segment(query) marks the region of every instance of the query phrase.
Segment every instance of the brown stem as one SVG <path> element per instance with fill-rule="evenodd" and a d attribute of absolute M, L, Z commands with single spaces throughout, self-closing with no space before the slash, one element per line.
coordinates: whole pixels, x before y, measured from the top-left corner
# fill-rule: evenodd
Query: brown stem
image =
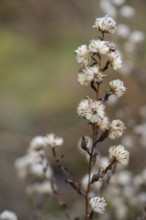
<path fill-rule="evenodd" d="M 97 92 L 97 90 L 94 84 L 94 81 L 92 81 L 91 84 L 90 84 L 92 89 L 96 92 Z"/>
<path fill-rule="evenodd" d="M 81 196 L 85 197 L 85 193 L 82 188 L 80 184 L 81 183 L 79 183 L 71 177 L 71 176 L 67 168 L 63 166 L 60 162 L 60 159 L 58 158 L 57 157 L 55 148 L 53 146 L 52 151 L 53 155 L 55 160 L 58 167 L 62 172 L 65 176 L 66 178 L 66 183 L 70 184 L 70 186 L 78 192 Z"/>
<path fill-rule="evenodd" d="M 101 70 L 100 68 L 100 71 L 104 72 L 108 69 L 110 62 L 108 60 L 105 65 Z"/>
<path fill-rule="evenodd" d="M 97 83 L 96 96 L 96 100 L 98 100 L 99 90 L 100 86 L 101 85 Z"/>
<path fill-rule="evenodd" d="M 105 34 L 102 30 L 102 38 L 104 41 L 104 34 Z"/>
<path fill-rule="evenodd" d="M 103 171 L 99 172 L 99 174 L 95 174 L 92 179 L 91 182 L 92 185 L 93 183 L 98 181 L 98 180 L 103 178 L 107 173 L 109 171 L 113 169 L 113 168 L 116 164 L 116 160 L 114 159 L 112 160 L 111 161 L 109 164 Z"/>
<path fill-rule="evenodd" d="M 96 124 L 94 124 L 92 125 L 93 137 L 93 144 L 90 157 L 89 164 L 88 176 L 89 176 L 88 184 L 86 193 L 85 197 L 86 207 L 86 211 L 85 220 L 86 220 L 90 219 L 88 217 L 88 213 L 89 203 L 88 198 L 90 190 L 90 186 L 91 182 L 90 180 L 91 178 L 92 164 L 94 149 L 95 145 L 94 147 L 94 143 L 96 138 L 97 128 Z"/>

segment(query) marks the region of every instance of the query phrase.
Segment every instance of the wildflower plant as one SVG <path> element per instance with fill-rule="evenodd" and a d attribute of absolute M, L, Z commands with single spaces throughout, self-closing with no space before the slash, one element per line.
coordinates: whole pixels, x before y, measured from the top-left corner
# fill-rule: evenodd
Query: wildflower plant
<path fill-rule="evenodd" d="M 109 148 L 109 156 L 111 159 L 105 168 L 100 167 L 96 170 L 95 167 L 96 163 L 100 155 L 99 156 L 98 144 L 106 139 L 106 138 L 117 139 L 122 136 L 125 129 L 124 123 L 118 119 L 111 122 L 107 116 L 105 111 L 106 107 L 106 103 L 111 95 L 116 95 L 119 97 L 123 95 L 126 91 L 126 88 L 121 80 L 117 79 L 109 82 L 109 90 L 101 97 L 99 92 L 101 87 L 104 82 L 108 68 L 111 66 L 114 70 L 120 69 L 122 64 L 122 60 L 119 51 L 118 52 L 114 43 L 105 40 L 106 34 L 113 34 L 116 30 L 116 23 L 113 18 L 107 15 L 107 16 L 101 18 L 97 18 L 93 26 L 99 33 L 98 38 L 90 41 L 89 45 L 83 45 L 78 48 L 75 52 L 77 61 L 80 65 L 80 68 L 78 76 L 78 82 L 83 86 L 90 86 L 94 90 L 96 98 L 92 99 L 88 96 L 80 102 L 77 108 L 77 114 L 85 120 L 87 121 L 88 126 L 90 126 L 92 131 L 92 145 L 89 150 L 87 146 L 87 138 L 82 135 L 82 140 L 80 144 L 82 149 L 88 154 L 89 158 L 89 162 L 87 184 L 85 195 L 85 199 L 86 209 L 85 219 L 93 219 L 93 212 L 96 212 L 100 214 L 104 212 L 107 204 L 104 198 L 97 197 L 98 195 L 90 199 L 91 193 L 90 195 L 92 184 L 99 181 L 104 182 L 107 175 L 111 175 L 117 163 L 121 163 L 123 165 L 127 165 L 129 160 L 129 153 L 123 145 L 114 146 Z"/>
<path fill-rule="evenodd" d="M 35 199 L 34 195 L 41 194 L 49 195 L 55 197 L 63 210 L 67 220 L 72 219 L 67 209 L 67 205 L 61 198 L 60 194 L 47 154 L 47 148 L 50 147 L 58 168 L 62 171 L 68 184 L 81 195 L 84 201 L 85 210 L 82 219 L 91 220 L 94 218 L 94 214 L 97 213 L 102 215 L 108 207 L 108 201 L 104 198 L 103 191 L 109 183 L 112 176 L 115 172 L 116 166 L 118 163 L 124 166 L 128 164 L 129 158 L 129 153 L 123 145 L 108 146 L 109 157 L 102 157 L 98 148 L 99 144 L 106 139 L 118 139 L 123 135 L 125 128 L 124 123 L 118 119 L 111 121 L 106 114 L 106 104 L 110 96 L 115 95 L 120 98 L 126 91 L 126 88 L 121 80 L 117 79 L 109 82 L 109 87 L 106 93 L 101 96 L 100 91 L 106 77 L 107 71 L 110 67 L 114 70 L 118 70 L 122 65 L 122 59 L 119 51 L 117 51 L 115 44 L 106 40 L 106 36 L 109 34 L 113 34 L 116 30 L 116 23 L 114 19 L 107 15 L 104 17 L 96 19 L 93 27 L 99 35 L 96 39 L 91 40 L 88 45 L 82 45 L 75 50 L 76 59 L 80 66 L 77 81 L 82 86 L 87 86 L 93 90 L 94 94 L 94 99 L 87 96 L 80 101 L 77 107 L 77 112 L 78 116 L 84 119 L 91 130 L 91 136 L 86 136 L 83 134 L 79 141 L 79 148 L 86 156 L 88 163 L 88 171 L 84 178 L 79 182 L 75 180 L 69 172 L 68 169 L 63 166 L 61 160 L 64 155 L 58 156 L 57 150 L 63 143 L 63 138 L 59 137 L 52 133 L 45 136 L 46 137 L 39 136 L 33 139 L 26 156 L 16 160 L 15 164 L 19 177 L 27 181 L 27 193 L 33 197 L 33 205 Z M 74 220 L 80 219 L 80 217 L 74 217 Z M 37 203 L 35 207 L 39 207 Z"/>

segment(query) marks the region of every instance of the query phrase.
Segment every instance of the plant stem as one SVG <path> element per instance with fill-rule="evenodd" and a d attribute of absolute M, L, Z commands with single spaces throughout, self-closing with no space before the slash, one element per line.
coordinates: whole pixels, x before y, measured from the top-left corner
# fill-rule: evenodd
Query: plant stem
<path fill-rule="evenodd" d="M 89 164 L 88 176 L 89 176 L 88 184 L 86 193 L 85 197 L 86 205 L 86 213 L 85 220 L 88 220 L 88 205 L 89 207 L 88 197 L 90 190 L 90 185 L 91 181 L 90 183 L 91 176 L 92 164 L 93 155 L 94 151 L 94 146 L 95 148 L 94 144 L 96 137 L 96 124 L 94 124 L 92 125 L 93 137 L 93 144 L 90 157 Z"/>

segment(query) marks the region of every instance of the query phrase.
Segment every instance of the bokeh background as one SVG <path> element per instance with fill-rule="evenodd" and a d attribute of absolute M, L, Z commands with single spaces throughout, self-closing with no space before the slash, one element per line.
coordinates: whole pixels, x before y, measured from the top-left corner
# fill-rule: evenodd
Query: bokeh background
<path fill-rule="evenodd" d="M 14 166 L 14 161 L 19 157 L 24 155 L 29 145 L 30 140 L 37 135 L 44 135 L 50 132 L 54 132 L 65 138 L 65 144 L 62 150 L 66 156 L 64 162 L 69 168 L 73 175 L 78 179 L 85 174 L 87 164 L 77 150 L 77 142 L 81 135 L 88 134 L 89 131 L 84 121 L 78 118 L 76 112 L 76 106 L 83 97 L 93 93 L 87 88 L 83 88 L 78 85 L 76 78 L 77 78 L 78 66 L 75 59 L 74 50 L 82 44 L 86 43 L 96 35 L 91 26 L 96 18 L 105 14 L 99 9 L 99 0 L 24 0 L 1 0 L 0 3 L 0 210 L 9 209 L 16 211 L 20 219 L 29 219 L 30 208 L 29 203 L 26 197 L 23 183 L 18 180 Z M 134 131 L 130 127 L 132 123 L 140 123 L 139 108 L 146 104 L 146 76 L 145 72 L 146 54 L 146 43 L 144 42 L 140 45 L 135 61 L 135 68 L 132 74 L 122 76 L 128 88 L 128 92 L 115 106 L 109 106 L 108 112 L 111 118 L 118 117 L 126 122 L 130 118 L 128 131 L 130 134 Z M 146 0 L 130 0 L 126 2 L 136 9 L 136 14 L 130 22 L 133 29 L 138 29 L 146 33 L 146 27 L 145 23 L 146 17 Z M 146 148 L 140 148 L 137 138 L 135 142 L 137 146 L 131 150 L 131 161 L 129 167 L 134 173 L 137 173 L 146 166 L 146 160 L 145 158 Z M 76 198 L 75 193 L 70 190 L 70 197 L 68 194 L 69 187 L 66 186 L 50 154 L 50 161 L 55 170 L 56 174 L 61 185 L 62 193 L 72 203 Z M 46 210 L 53 212 L 53 204 L 49 199 Z M 110 76 L 117 78 L 117 72 Z M 111 78 L 108 76 L 107 81 Z"/>

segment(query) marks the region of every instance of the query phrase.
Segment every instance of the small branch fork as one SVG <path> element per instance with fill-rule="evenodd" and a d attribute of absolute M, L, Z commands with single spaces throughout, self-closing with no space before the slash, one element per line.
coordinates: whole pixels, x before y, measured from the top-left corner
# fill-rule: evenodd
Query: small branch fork
<path fill-rule="evenodd" d="M 114 169 L 116 165 L 116 161 L 114 158 L 105 169 L 96 174 L 92 177 L 91 184 L 92 184 L 97 181 L 103 178 L 108 172 L 108 171 L 113 170 L 113 167 Z"/>
<path fill-rule="evenodd" d="M 66 178 L 66 183 L 70 184 L 71 187 L 78 192 L 81 196 L 85 197 L 85 193 L 81 187 L 80 183 L 79 183 L 71 177 L 71 176 L 67 168 L 66 168 L 60 163 L 60 159 L 58 158 L 57 157 L 56 151 L 55 147 L 52 147 L 52 150 L 53 156 L 55 160 L 58 167 L 65 176 Z M 58 201 L 58 202 L 63 210 L 67 220 L 71 220 L 71 218 L 68 212 L 66 203 L 63 202 L 58 191 L 55 188 L 53 182 L 52 183 L 52 188 L 54 195 Z M 75 217 L 74 220 L 79 220 L 79 217 Z M 62 154 L 61 159 L 63 156 Z"/>
<path fill-rule="evenodd" d="M 73 189 L 75 189 L 80 195 L 84 197 L 85 195 L 85 194 L 81 187 L 80 183 L 79 183 L 71 177 L 71 176 L 67 168 L 66 168 L 60 163 L 60 159 L 57 158 L 57 156 L 55 148 L 56 147 L 52 147 L 52 152 L 55 160 L 58 167 L 62 172 L 65 176 L 66 178 L 66 180 L 65 181 L 71 185 Z"/>

